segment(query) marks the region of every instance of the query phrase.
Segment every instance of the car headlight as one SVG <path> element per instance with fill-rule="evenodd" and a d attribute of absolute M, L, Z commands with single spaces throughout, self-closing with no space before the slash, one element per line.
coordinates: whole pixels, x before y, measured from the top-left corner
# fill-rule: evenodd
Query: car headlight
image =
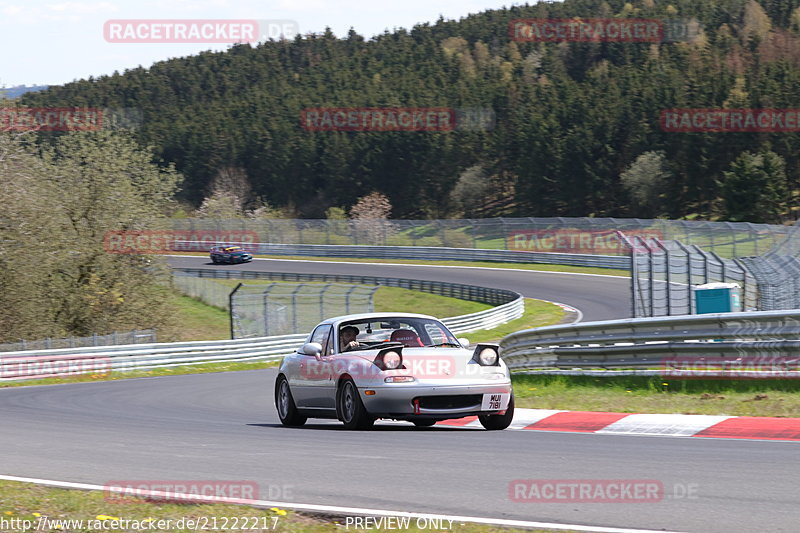
<path fill-rule="evenodd" d="M 495 344 L 481 343 L 476 346 L 473 356 L 473 361 L 482 366 L 499 366 L 499 347 Z"/>
<path fill-rule="evenodd" d="M 388 348 L 379 352 L 373 362 L 376 366 L 382 370 L 395 370 L 403 367 L 403 359 L 401 350 L 396 348 Z"/>
<path fill-rule="evenodd" d="M 498 357 L 497 351 L 492 348 L 484 348 L 479 354 L 479 359 L 481 363 L 485 366 L 490 366 L 494 365 L 497 361 Z"/>
<path fill-rule="evenodd" d="M 392 351 L 388 351 L 383 354 L 383 361 L 385 369 L 395 369 L 399 368 L 402 362 L 401 356 L 396 352 Z"/>

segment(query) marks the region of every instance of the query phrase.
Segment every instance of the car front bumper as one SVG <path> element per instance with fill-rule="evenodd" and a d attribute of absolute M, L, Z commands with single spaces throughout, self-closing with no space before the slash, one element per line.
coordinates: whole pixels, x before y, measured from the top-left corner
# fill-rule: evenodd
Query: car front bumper
<path fill-rule="evenodd" d="M 487 383 L 464 385 L 422 385 L 418 383 L 398 384 L 369 388 L 359 389 L 362 402 L 371 416 L 411 420 L 416 419 L 436 419 L 440 420 L 474 415 L 497 414 L 499 410 L 481 411 L 483 394 L 493 394 L 512 393 L 511 381 L 505 380 Z M 375 394 L 367 395 L 366 390 L 372 390 Z"/>

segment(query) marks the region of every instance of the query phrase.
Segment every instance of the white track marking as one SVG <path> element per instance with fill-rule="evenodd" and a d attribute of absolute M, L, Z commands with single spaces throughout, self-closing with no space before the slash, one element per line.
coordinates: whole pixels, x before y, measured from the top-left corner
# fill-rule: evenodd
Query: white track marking
<path fill-rule="evenodd" d="M 729 416 L 693 415 L 671 414 L 633 414 L 614 422 L 595 433 L 608 434 L 634 434 L 680 436 L 692 436 L 701 431 L 730 418 Z"/>
<path fill-rule="evenodd" d="M 217 497 L 205 497 L 192 494 L 181 494 L 142 490 L 139 494 L 157 497 L 166 497 L 196 501 L 203 500 L 209 503 L 231 503 L 265 508 L 276 507 L 303 511 L 343 515 L 374 516 L 391 516 L 427 519 L 451 520 L 457 523 L 466 522 L 509 527 L 532 528 L 539 528 L 599 533 L 678 533 L 673 531 L 620 528 L 566 524 L 516 520 L 452 515 L 407 512 L 375 509 L 297 503 Z M 107 487 L 91 484 L 49 480 L 5 475 L 0 475 L 0 480 L 21 482 L 61 488 L 100 491 L 107 491 Z"/>
<path fill-rule="evenodd" d="M 559 410 L 531 409 L 515 409 L 514 417 L 512 422 L 508 429 L 523 429 L 529 425 L 533 424 L 553 415 L 565 411 Z"/>

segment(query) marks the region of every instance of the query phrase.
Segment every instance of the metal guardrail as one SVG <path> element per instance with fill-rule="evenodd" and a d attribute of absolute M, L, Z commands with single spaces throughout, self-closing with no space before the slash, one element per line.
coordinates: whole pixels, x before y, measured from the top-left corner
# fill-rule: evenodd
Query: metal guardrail
<path fill-rule="evenodd" d="M 8 352 L 0 354 L 0 379 L 26 379 L 64 376 L 89 373 L 101 374 L 109 371 L 140 370 L 205 363 L 255 361 L 277 359 L 297 349 L 308 333 L 248 339 L 129 345 L 125 346 Z M 374 277 L 252 272 L 244 271 L 189 269 L 174 269 L 177 275 L 199 275 L 206 277 L 246 279 L 282 279 L 289 277 L 293 281 L 328 281 L 317 278 L 343 277 L 360 279 L 359 283 L 399 286 L 432 293 L 458 297 L 469 296 L 474 301 L 482 301 L 498 307 L 466 315 L 442 319 L 455 335 L 488 328 L 521 317 L 524 311 L 524 299 L 520 294 L 508 290 L 449 283 Z"/>
<path fill-rule="evenodd" d="M 800 310 L 694 315 L 631 319 L 543 327 L 512 333 L 501 340 L 501 356 L 512 370 L 558 369 L 657 369 L 661 375 L 685 376 L 800 377 Z"/>
<path fill-rule="evenodd" d="M 478 261 L 535 264 L 550 264 L 630 270 L 630 256 L 619 256 L 504 250 L 461 248 L 400 246 L 336 245 L 254 243 L 230 242 L 226 244 L 240 244 L 253 254 L 292 256 L 373 259 L 399 259 L 437 261 Z M 206 251 L 217 243 L 198 241 L 175 241 L 175 251 Z"/>
<path fill-rule="evenodd" d="M 494 308 L 466 315 L 442 319 L 442 322 L 455 334 L 461 334 L 483 329 L 490 329 L 504 323 L 509 322 L 522 316 L 524 312 L 524 298 L 521 296 L 512 301 Z"/>
<path fill-rule="evenodd" d="M 106 347 L 8 352 L 0 354 L 0 379 L 23 379 L 64 376 L 89 373 L 100 374 L 114 370 L 146 370 L 155 368 L 208 363 L 265 360 L 281 357 L 295 349 L 306 338 L 307 333 L 255 339 L 181 342 Z"/>

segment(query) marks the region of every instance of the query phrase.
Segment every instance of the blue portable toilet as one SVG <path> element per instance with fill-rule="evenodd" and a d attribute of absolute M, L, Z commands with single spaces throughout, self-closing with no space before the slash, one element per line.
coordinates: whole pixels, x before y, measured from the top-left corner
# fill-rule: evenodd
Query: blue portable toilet
<path fill-rule="evenodd" d="M 742 307 L 740 291 L 740 286 L 736 283 L 725 283 L 717 282 L 698 285 L 693 287 L 695 307 L 695 313 L 699 314 L 733 312 L 738 312 L 742 311 Z"/>

